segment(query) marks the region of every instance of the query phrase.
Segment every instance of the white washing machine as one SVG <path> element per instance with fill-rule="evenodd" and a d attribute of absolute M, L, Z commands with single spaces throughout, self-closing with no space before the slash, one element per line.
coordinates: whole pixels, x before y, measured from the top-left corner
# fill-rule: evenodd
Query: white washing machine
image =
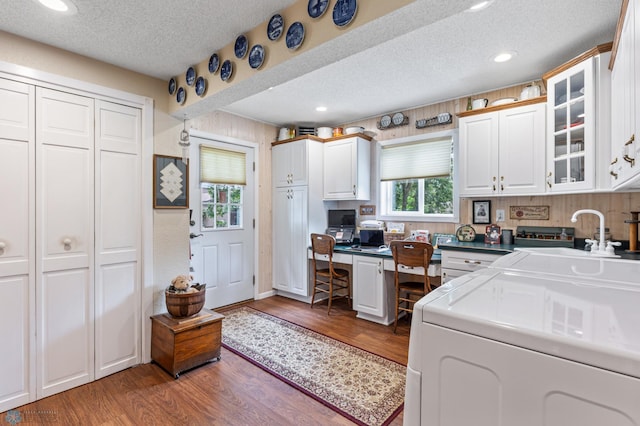
<path fill-rule="evenodd" d="M 404 425 L 463 426 L 615 426 L 640 425 L 640 262 L 586 257 L 565 257 L 522 252 L 516 252 L 503 257 L 488 268 L 453 280 L 424 297 L 415 305 L 410 338 L 404 416 Z"/>

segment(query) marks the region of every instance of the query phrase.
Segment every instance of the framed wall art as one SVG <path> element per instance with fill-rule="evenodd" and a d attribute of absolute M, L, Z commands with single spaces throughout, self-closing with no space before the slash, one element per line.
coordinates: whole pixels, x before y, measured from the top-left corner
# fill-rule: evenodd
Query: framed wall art
<path fill-rule="evenodd" d="M 186 164 L 178 157 L 159 155 L 154 155 L 153 174 L 154 172 L 153 205 L 154 208 L 189 208 L 188 179 L 188 163 Z"/>
<path fill-rule="evenodd" d="M 473 224 L 491 224 L 491 202 L 488 200 L 484 200 L 482 201 L 473 201 Z"/>

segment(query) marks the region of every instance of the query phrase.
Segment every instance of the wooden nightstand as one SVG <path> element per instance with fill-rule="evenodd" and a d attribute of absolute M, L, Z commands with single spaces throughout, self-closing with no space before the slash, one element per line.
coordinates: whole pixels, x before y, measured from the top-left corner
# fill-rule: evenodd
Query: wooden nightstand
<path fill-rule="evenodd" d="M 224 316 L 208 309 L 203 308 L 200 313 L 188 318 L 174 318 L 168 314 L 160 314 L 151 317 L 152 325 L 151 358 L 165 370 L 171 374 L 177 379 L 180 373 L 213 360 L 219 361 L 221 357 L 221 329 Z"/>

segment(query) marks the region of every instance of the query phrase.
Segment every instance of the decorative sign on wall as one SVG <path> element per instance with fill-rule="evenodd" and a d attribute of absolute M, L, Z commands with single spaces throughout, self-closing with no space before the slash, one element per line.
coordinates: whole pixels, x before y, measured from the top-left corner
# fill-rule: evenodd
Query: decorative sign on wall
<path fill-rule="evenodd" d="M 549 206 L 510 206 L 510 219 L 523 220 L 549 220 Z"/>
<path fill-rule="evenodd" d="M 153 198 L 154 208 L 188 208 L 188 165 L 183 162 L 181 158 L 161 155 L 154 155 L 154 200 Z"/>

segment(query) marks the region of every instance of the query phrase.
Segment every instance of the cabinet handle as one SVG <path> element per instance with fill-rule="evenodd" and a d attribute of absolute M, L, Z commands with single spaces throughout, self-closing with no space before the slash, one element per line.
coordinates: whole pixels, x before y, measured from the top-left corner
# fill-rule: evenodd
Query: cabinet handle
<path fill-rule="evenodd" d="M 629 156 L 626 154 L 624 154 L 623 157 L 624 160 L 630 163 L 631 167 L 634 167 L 635 163 L 635 158 L 633 158 Z"/>
<path fill-rule="evenodd" d="M 4 254 L 4 251 L 6 246 L 5 242 L 0 241 L 0 255 Z"/>
<path fill-rule="evenodd" d="M 635 134 L 633 134 L 629 140 L 625 143 L 625 146 L 629 145 L 633 143 L 635 139 Z"/>
<path fill-rule="evenodd" d="M 550 189 L 552 186 L 551 180 L 552 174 L 552 172 L 549 172 L 547 176 L 547 184 Z"/>
<path fill-rule="evenodd" d="M 356 185 L 353 185 L 353 194 L 355 197 L 356 193 Z"/>
<path fill-rule="evenodd" d="M 382 262 L 379 261 L 378 264 L 378 274 L 381 274 L 382 272 L 381 265 L 382 267 Z"/>
<path fill-rule="evenodd" d="M 496 191 L 496 186 L 494 183 L 492 187 L 494 192 Z"/>
<path fill-rule="evenodd" d="M 501 191 L 504 191 L 504 186 L 505 185 L 501 184 Z"/>
<path fill-rule="evenodd" d="M 618 162 L 618 158 L 617 157 L 609 164 L 613 165 L 617 163 Z"/>
<path fill-rule="evenodd" d="M 464 260 L 464 263 L 469 264 L 481 265 L 481 261 L 475 260 Z"/>
<path fill-rule="evenodd" d="M 612 175 L 616 180 L 618 177 L 618 173 L 617 173 L 612 170 L 610 172 L 611 177 Z"/>

